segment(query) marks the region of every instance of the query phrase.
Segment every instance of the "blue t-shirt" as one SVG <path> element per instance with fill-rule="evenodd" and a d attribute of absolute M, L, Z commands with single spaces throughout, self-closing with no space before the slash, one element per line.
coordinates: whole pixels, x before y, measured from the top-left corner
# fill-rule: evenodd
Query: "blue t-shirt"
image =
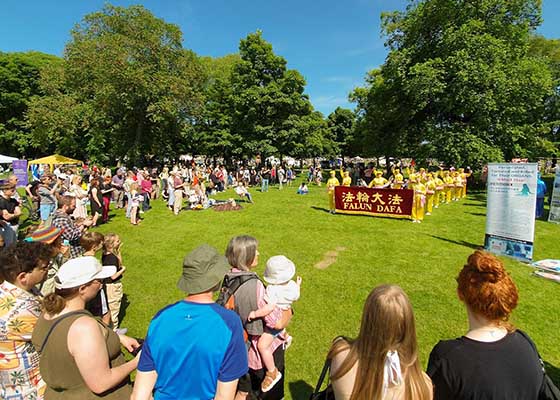
<path fill-rule="evenodd" d="M 196 303 L 185 301 L 180 301 L 161 310 L 151 321 L 138 365 L 138 371 L 145 372 L 156 371 L 158 375 L 154 390 L 154 400 L 175 399 L 214 399 L 216 391 L 217 381 L 227 382 L 235 380 L 246 374 L 248 370 L 248 360 L 241 322 L 238 315 L 214 303 Z"/>

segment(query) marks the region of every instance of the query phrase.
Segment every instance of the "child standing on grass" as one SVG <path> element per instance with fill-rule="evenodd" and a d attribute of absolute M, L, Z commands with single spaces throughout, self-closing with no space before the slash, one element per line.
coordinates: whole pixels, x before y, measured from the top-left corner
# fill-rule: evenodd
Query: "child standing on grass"
<path fill-rule="evenodd" d="M 111 320 L 107 301 L 105 284 L 104 284 L 95 297 L 87 303 L 86 308 L 89 311 L 96 317 L 101 317 L 103 322 L 107 325 L 109 325 Z M 98 232 L 86 232 L 80 239 L 80 245 L 85 249 L 83 256 L 95 257 L 97 252 L 99 252 L 103 247 L 104 239 L 104 235 Z"/>
<path fill-rule="evenodd" d="M 104 238 L 103 246 L 102 265 L 105 266 L 116 266 L 116 273 L 106 280 L 107 299 L 113 328 L 118 334 L 125 334 L 127 330 L 125 329 L 118 329 L 119 323 L 119 316 L 123 294 L 123 288 L 121 280 L 122 276 L 126 269 L 122 264 L 121 248 L 122 244 L 119 235 L 112 233 L 107 233 Z"/>
<path fill-rule="evenodd" d="M 272 257 L 268 260 L 264 274 L 264 280 L 269 284 L 266 289 L 268 305 L 250 313 L 248 317 L 248 321 L 263 317 L 271 313 L 277 307 L 283 310 L 289 310 L 293 302 L 299 299 L 302 278 L 298 276 L 295 281 L 291 279 L 295 276 L 295 266 L 293 262 L 283 255 L 280 255 Z M 292 337 L 288 335 L 285 329 L 275 329 L 274 327 L 266 326 L 265 331 L 258 340 L 258 346 L 259 353 L 266 368 L 267 372 L 261 386 L 262 392 L 268 392 L 281 378 L 281 374 L 276 367 L 274 361 L 273 352 L 271 346 L 276 336 L 282 335 L 286 342 L 288 348 L 292 341 Z"/>

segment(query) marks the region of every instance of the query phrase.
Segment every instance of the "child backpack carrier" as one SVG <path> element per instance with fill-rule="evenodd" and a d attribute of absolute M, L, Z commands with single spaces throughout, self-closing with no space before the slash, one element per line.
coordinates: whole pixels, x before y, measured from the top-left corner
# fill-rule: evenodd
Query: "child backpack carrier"
<path fill-rule="evenodd" d="M 254 273 L 249 275 L 225 275 L 220 292 L 216 303 L 223 306 L 225 308 L 233 311 L 239 314 L 236 306 L 235 295 L 236 291 L 244 284 L 249 281 L 253 279 L 258 279 Z M 241 321 L 244 329 L 244 339 L 246 343 L 248 339 L 248 334 L 245 328 L 246 321 Z"/>

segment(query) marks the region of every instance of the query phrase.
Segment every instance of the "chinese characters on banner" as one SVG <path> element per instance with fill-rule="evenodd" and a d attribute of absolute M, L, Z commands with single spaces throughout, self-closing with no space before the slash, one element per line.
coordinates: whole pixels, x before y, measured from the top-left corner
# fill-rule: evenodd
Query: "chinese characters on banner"
<path fill-rule="evenodd" d="M 337 213 L 356 214 L 375 216 L 384 216 L 398 218 L 411 218 L 412 205 L 413 201 L 413 191 L 408 189 L 372 189 L 364 187 L 351 187 L 337 186 L 335 189 L 335 205 Z"/>

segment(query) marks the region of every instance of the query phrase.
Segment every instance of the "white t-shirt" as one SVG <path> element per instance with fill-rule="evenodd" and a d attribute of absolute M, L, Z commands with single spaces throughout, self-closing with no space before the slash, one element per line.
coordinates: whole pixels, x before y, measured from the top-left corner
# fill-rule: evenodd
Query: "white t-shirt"
<path fill-rule="evenodd" d="M 284 309 L 289 309 L 294 301 L 298 300 L 300 296 L 300 288 L 295 281 L 291 280 L 286 283 L 278 285 L 269 284 L 266 289 L 267 296 L 270 303 L 275 303 L 279 308 Z"/>

